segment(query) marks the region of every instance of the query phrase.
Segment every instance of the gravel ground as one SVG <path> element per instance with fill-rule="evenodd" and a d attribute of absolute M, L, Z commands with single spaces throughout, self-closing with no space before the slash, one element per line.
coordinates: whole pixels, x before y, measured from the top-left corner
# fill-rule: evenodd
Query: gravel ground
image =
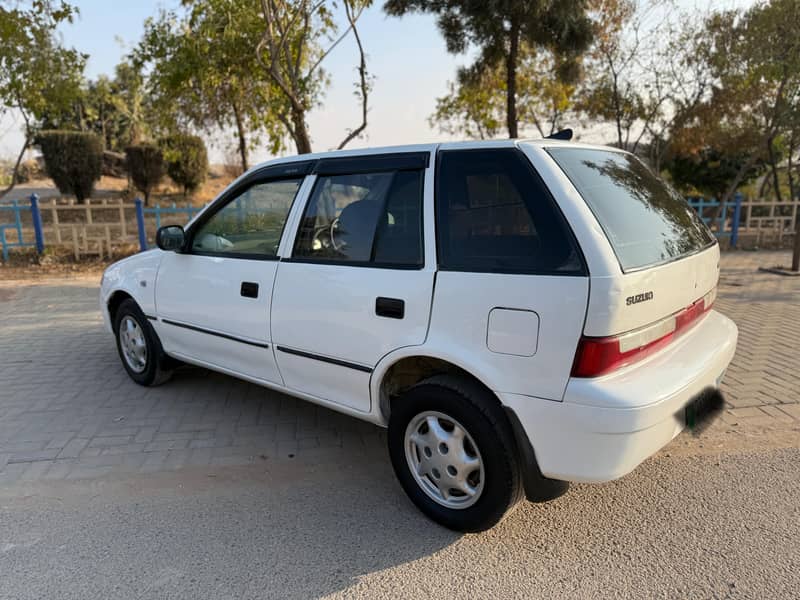
<path fill-rule="evenodd" d="M 0 491 L 0 598 L 304 598 L 321 597 L 406 598 L 449 597 L 498 598 L 799 598 L 800 586 L 800 434 L 793 424 L 778 432 L 719 425 L 700 438 L 685 435 L 625 479 L 610 484 L 574 486 L 568 495 L 546 505 L 521 504 L 497 527 L 483 534 L 462 536 L 436 526 L 420 515 L 401 493 L 385 455 L 367 456 L 360 464 L 342 464 L 334 455 L 317 461 L 281 460 L 254 467 L 185 469 L 171 473 L 89 481 L 20 484 Z"/>

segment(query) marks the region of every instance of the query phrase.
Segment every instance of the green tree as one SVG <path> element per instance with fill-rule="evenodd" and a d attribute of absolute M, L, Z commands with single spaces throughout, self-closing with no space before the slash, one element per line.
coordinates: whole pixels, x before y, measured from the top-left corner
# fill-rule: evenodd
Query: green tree
<path fill-rule="evenodd" d="M 54 32 L 60 23 L 70 23 L 77 13 L 76 9 L 62 0 L 36 0 L 22 1 L 0 0 L 0 40 L 4 41 L 0 47 L 0 112 L 11 110 L 17 111 L 22 117 L 24 125 L 24 142 L 15 164 L 10 186 L 4 192 L 9 191 L 15 184 L 22 159 L 40 127 L 40 121 L 48 111 L 63 109 L 71 105 L 80 94 L 80 89 L 86 57 L 73 49 L 63 48 Z"/>
<path fill-rule="evenodd" d="M 194 191 L 205 181 L 208 173 L 208 160 L 206 146 L 200 137 L 184 134 L 176 134 L 162 139 L 159 143 L 163 153 L 167 173 L 174 182 L 182 187 L 185 196 Z"/>
<path fill-rule="evenodd" d="M 162 11 L 158 18 L 146 20 L 144 37 L 133 54 L 134 64 L 151 68 L 146 85 L 151 104 L 152 128 L 163 135 L 193 128 L 209 132 L 220 130 L 235 130 L 237 150 L 243 170 L 249 168 L 249 151 L 263 133 L 268 137 L 270 150 L 275 153 L 283 147 L 281 122 L 276 117 L 276 99 L 270 79 L 254 55 L 253 50 L 261 38 L 261 19 L 256 2 L 231 2 L 227 0 L 183 0 L 185 13 Z"/>
<path fill-rule="evenodd" d="M 587 13 L 589 3 L 585 0 L 565 0 L 558 2 L 542 0 L 523 2 L 478 3 L 466 0 L 389 0 L 383 5 L 388 14 L 398 16 L 415 12 L 424 12 L 438 15 L 438 26 L 444 37 L 448 51 L 452 53 L 464 53 L 471 45 L 479 49 L 479 56 L 469 70 L 473 78 L 501 67 L 505 80 L 505 122 L 510 138 L 518 137 L 519 127 L 518 96 L 519 68 L 526 46 L 534 53 L 540 49 L 550 50 L 555 58 L 556 74 L 561 82 L 571 82 L 578 74 L 578 58 L 590 45 L 593 35 L 593 25 Z"/>
<path fill-rule="evenodd" d="M 103 141 L 98 135 L 88 132 L 58 131 L 41 131 L 36 138 L 36 143 L 42 151 L 48 176 L 52 179 L 61 193 L 74 195 L 80 205 L 92 194 L 96 181 L 100 180 L 102 169 Z"/>
<path fill-rule="evenodd" d="M 747 151 L 731 152 L 726 149 L 706 147 L 689 150 L 676 144 L 676 148 L 667 154 L 664 166 L 669 173 L 676 186 L 686 193 L 696 191 L 708 197 L 720 198 L 724 197 L 733 180 L 739 177 L 741 185 L 759 176 L 764 170 L 763 163 L 751 164 Z M 745 164 L 751 165 L 740 178 L 740 171 Z"/>
<path fill-rule="evenodd" d="M 125 151 L 127 169 L 134 186 L 144 194 L 144 203 L 148 206 L 152 189 L 159 184 L 163 178 L 165 170 L 165 165 L 162 151 L 158 146 L 151 144 L 141 144 L 127 147 Z"/>
<path fill-rule="evenodd" d="M 507 81 L 504 67 L 499 64 L 492 68 L 478 67 L 458 69 L 456 83 L 449 83 L 448 94 L 437 99 L 436 110 L 429 120 L 431 125 L 437 125 L 445 133 L 483 139 L 496 137 L 506 124 L 507 94 Z M 565 126 L 565 119 L 572 107 L 572 98 L 576 89 L 575 84 L 562 81 L 558 76 L 558 67 L 551 53 L 541 49 L 537 51 L 524 45 L 517 71 L 517 94 L 516 103 L 518 130 L 523 131 L 532 126 L 544 137 L 551 134 Z"/>
<path fill-rule="evenodd" d="M 96 80 L 84 82 L 69 104 L 51 104 L 41 116 L 40 129 L 72 130 L 97 133 L 104 141 L 106 150 L 121 153 L 128 146 L 139 142 L 147 129 L 144 114 L 143 78 L 135 66 L 127 62 L 123 62 L 117 65 L 113 79 L 101 74 Z"/>
<path fill-rule="evenodd" d="M 794 0 L 773 0 L 768 3 L 758 4 L 745 11 L 727 11 L 716 14 L 707 20 L 705 43 L 699 47 L 699 53 L 708 64 L 713 84 L 708 95 L 688 112 L 671 136 L 686 148 L 724 148 L 726 153 L 746 156 L 722 199 L 728 200 L 754 166 L 763 161 L 769 164 L 777 199 L 781 200 L 781 189 L 778 177 L 778 166 L 783 148 L 788 146 L 797 125 L 797 113 L 800 102 L 800 38 L 795 34 L 800 28 L 800 4 Z M 800 270 L 800 235 L 797 235 L 792 269 Z"/>

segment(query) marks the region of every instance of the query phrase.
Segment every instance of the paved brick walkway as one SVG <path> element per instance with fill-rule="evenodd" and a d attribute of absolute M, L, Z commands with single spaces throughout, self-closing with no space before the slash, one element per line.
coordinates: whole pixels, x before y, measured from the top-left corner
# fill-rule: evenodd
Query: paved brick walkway
<path fill-rule="evenodd" d="M 148 390 L 131 383 L 119 362 L 113 340 L 100 326 L 96 282 L 87 280 L 53 280 L 18 284 L 0 282 L 0 485 L 22 480 L 91 478 L 113 473 L 162 471 L 188 466 L 236 465 L 304 455 L 330 458 L 340 452 L 344 460 L 364 451 L 384 452 L 384 434 L 379 428 L 229 377 L 194 368 L 179 371 L 169 384 Z M 785 262 L 788 254 L 760 252 L 724 254 L 718 308 L 733 318 L 740 327 L 740 348 L 723 384 L 731 407 L 723 418 L 730 423 L 743 419 L 800 420 L 800 279 L 757 273 L 757 266 Z"/>

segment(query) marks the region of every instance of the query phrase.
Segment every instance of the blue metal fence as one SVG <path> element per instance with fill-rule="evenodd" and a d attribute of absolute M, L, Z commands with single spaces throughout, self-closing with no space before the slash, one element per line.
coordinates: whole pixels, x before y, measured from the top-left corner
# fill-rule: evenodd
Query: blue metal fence
<path fill-rule="evenodd" d="M 44 244 L 41 217 L 38 202 L 39 198 L 36 194 L 32 194 L 27 202 L 21 203 L 17 200 L 13 200 L 8 204 L 0 204 L 0 222 L 10 214 L 13 223 L 0 223 L 0 246 L 2 246 L 2 257 L 4 262 L 8 261 L 10 248 L 35 247 L 40 254 L 44 251 Z M 25 239 L 22 221 L 22 213 L 30 211 L 34 230 L 34 239 L 30 241 Z M 15 240 L 11 241 L 7 236 L 10 231 L 14 232 Z"/>
<path fill-rule="evenodd" d="M 141 252 L 148 249 L 147 234 L 145 224 L 145 215 L 155 215 L 156 229 L 161 228 L 161 215 L 171 215 L 182 214 L 186 216 L 187 221 L 204 208 L 191 206 L 179 207 L 174 203 L 170 206 L 162 207 L 158 204 L 153 207 L 145 207 L 143 202 L 140 198 L 136 198 L 135 201 L 139 244 Z"/>
<path fill-rule="evenodd" d="M 40 254 L 44 251 L 43 229 L 37 194 L 33 194 L 27 201 L 14 200 L 7 204 L 0 204 L 0 240 L 3 261 L 8 261 L 9 249 L 23 247 L 35 247 Z M 738 232 L 741 216 L 742 195 L 738 192 L 732 201 L 721 203 L 715 199 L 693 198 L 687 199 L 688 204 L 713 231 L 719 239 L 728 239 L 730 247 L 736 247 L 738 240 Z M 187 221 L 204 208 L 189 206 L 179 207 L 174 203 L 168 206 L 145 207 L 143 201 L 137 197 L 135 204 L 139 246 L 142 251 L 149 249 L 144 215 L 154 215 L 156 228 L 161 227 L 162 215 L 185 215 Z M 25 239 L 24 235 L 22 215 L 30 210 L 34 234 L 34 240 Z M 706 215 L 706 209 L 716 209 L 716 216 Z M 3 217 L 10 214 L 12 223 L 5 222 Z M 8 232 L 14 233 L 14 242 L 8 239 Z"/>
<path fill-rule="evenodd" d="M 741 206 L 743 198 L 742 193 L 736 193 L 732 201 L 720 203 L 717 199 L 691 198 L 687 199 L 689 206 L 695 210 L 700 218 L 710 227 L 718 239 L 729 239 L 730 247 L 735 248 L 738 242 L 738 233 L 741 217 Z M 706 216 L 705 208 L 717 210 L 715 217 Z"/>

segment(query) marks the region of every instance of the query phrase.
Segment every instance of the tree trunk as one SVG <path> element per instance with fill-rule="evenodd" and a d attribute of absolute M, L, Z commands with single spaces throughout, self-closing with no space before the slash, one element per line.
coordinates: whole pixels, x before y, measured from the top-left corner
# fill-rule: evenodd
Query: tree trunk
<path fill-rule="evenodd" d="M 234 102 L 232 105 L 237 129 L 238 145 L 242 170 L 245 172 L 249 170 L 248 150 L 246 136 L 246 132 L 244 126 L 244 122 L 238 105 Z"/>
<path fill-rule="evenodd" d="M 780 188 L 778 171 L 777 168 L 777 157 L 775 156 L 773 140 L 771 137 L 767 142 L 769 159 L 773 181 L 774 192 L 777 202 L 782 202 L 782 196 Z"/>
<path fill-rule="evenodd" d="M 755 164 L 756 160 L 755 155 L 751 155 L 748 159 L 742 166 L 722 197 L 720 202 L 728 202 L 733 196 L 748 170 Z"/>
<path fill-rule="evenodd" d="M 795 234 L 792 259 L 792 264 L 791 269 L 794 271 L 800 271 L 800 211 L 796 211 Z M 792 158 L 795 148 L 794 139 L 789 144 L 788 167 L 788 173 L 790 193 L 790 200 L 794 202 L 797 198 L 795 190 L 794 177 L 792 173 L 793 165 Z"/>
<path fill-rule="evenodd" d="M 510 43 L 509 52 L 506 58 L 507 112 L 507 126 L 509 138 L 518 138 L 518 122 L 516 101 L 517 87 L 517 66 L 519 50 L 519 38 L 520 36 L 519 27 L 516 23 L 512 23 L 510 34 Z"/>
<path fill-rule="evenodd" d="M 790 197 L 789 200 L 794 201 L 797 197 L 793 172 L 794 167 L 792 158 L 795 150 L 795 145 L 794 140 L 790 140 L 789 145 L 787 172 L 788 181 Z"/>
<path fill-rule="evenodd" d="M 11 182 L 5 189 L 0 192 L 0 196 L 3 196 L 11 191 L 16 186 L 20 168 L 23 157 L 30 144 L 30 138 L 27 134 L 24 143 L 15 163 L 15 165 L 11 175 Z"/>
<path fill-rule="evenodd" d="M 296 146 L 298 154 L 312 153 L 311 143 L 305 120 L 305 111 L 300 109 L 292 108 L 291 113 L 291 118 L 293 126 L 292 136 Z"/>
<path fill-rule="evenodd" d="M 796 221 L 795 232 L 795 236 L 793 250 L 791 270 L 794 271 L 800 271 L 800 214 L 798 214 Z"/>

